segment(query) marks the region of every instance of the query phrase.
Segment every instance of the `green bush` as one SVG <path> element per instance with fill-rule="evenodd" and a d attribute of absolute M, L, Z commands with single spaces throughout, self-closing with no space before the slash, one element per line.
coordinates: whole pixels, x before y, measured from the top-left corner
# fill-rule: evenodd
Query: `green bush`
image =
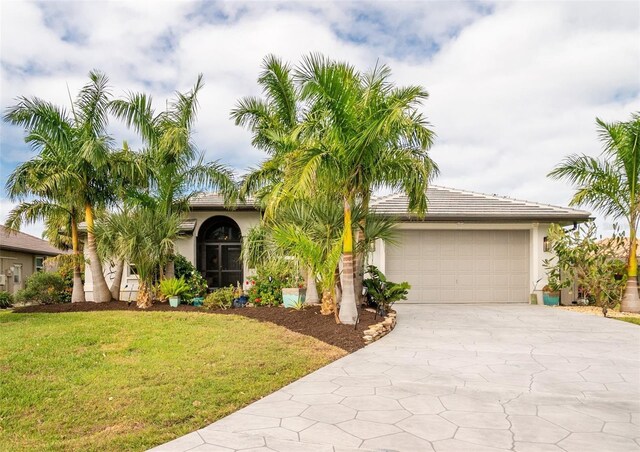
<path fill-rule="evenodd" d="M 0 291 L 0 309 L 4 309 L 12 307 L 13 303 L 13 295 L 6 291 Z"/>
<path fill-rule="evenodd" d="M 72 297 L 73 287 L 74 268 L 76 262 L 80 262 L 81 272 L 81 278 L 84 283 L 84 259 L 82 255 L 66 254 L 62 254 L 55 257 L 46 258 L 46 263 L 50 263 L 55 266 L 53 272 L 61 276 L 65 284 L 64 295 L 64 302 L 70 302 Z"/>
<path fill-rule="evenodd" d="M 257 306 L 277 306 L 282 304 L 282 288 L 289 287 L 302 287 L 303 281 L 296 265 L 289 261 L 283 260 L 276 260 L 257 267 L 257 275 L 248 279 L 245 284 L 249 286 L 248 293 L 249 301 Z"/>
<path fill-rule="evenodd" d="M 15 297 L 15 301 L 21 303 L 54 304 L 68 302 L 69 300 L 65 293 L 65 284 L 64 280 L 59 274 L 50 272 L 36 272 L 27 279 L 25 288 L 17 292 Z"/>
<path fill-rule="evenodd" d="M 203 306 L 208 309 L 215 309 L 219 308 L 226 309 L 231 307 L 233 303 L 235 296 L 235 288 L 232 286 L 217 289 L 207 296 L 203 302 Z"/>
<path fill-rule="evenodd" d="M 390 305 L 397 301 L 403 300 L 407 300 L 408 291 L 411 287 L 408 282 L 395 283 L 387 280 L 385 276 L 377 267 L 371 265 L 367 267 L 367 272 L 371 277 L 364 280 L 364 286 L 367 288 L 368 294 L 378 307 L 382 315 L 388 312 Z"/>
<path fill-rule="evenodd" d="M 203 297 L 207 292 L 208 285 L 205 279 L 202 275 L 191 262 L 187 260 L 184 256 L 177 254 L 174 258 L 174 272 L 176 278 L 183 278 L 189 287 L 189 291 L 183 295 L 188 300 L 195 297 Z"/>
<path fill-rule="evenodd" d="M 176 296 L 180 297 L 188 293 L 190 288 L 186 282 L 181 278 L 167 278 L 160 281 L 159 286 L 159 290 L 160 294 L 167 298 Z"/>

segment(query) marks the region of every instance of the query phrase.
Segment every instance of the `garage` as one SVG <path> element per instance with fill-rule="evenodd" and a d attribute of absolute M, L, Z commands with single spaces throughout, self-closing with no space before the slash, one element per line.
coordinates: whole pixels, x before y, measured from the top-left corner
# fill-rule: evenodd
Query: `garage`
<path fill-rule="evenodd" d="M 426 230 L 401 230 L 397 245 L 387 245 L 386 249 L 385 264 L 387 276 L 391 281 L 407 281 L 412 285 L 407 302 L 416 303 L 483 303 L 487 302 L 524 303 L 529 299 L 530 258 L 529 253 L 530 247 L 529 230 L 446 230 L 428 229 Z"/>

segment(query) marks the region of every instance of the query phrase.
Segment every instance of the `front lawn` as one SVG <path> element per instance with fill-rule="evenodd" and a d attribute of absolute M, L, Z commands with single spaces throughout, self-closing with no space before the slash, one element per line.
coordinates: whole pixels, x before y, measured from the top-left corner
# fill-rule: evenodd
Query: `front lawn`
<path fill-rule="evenodd" d="M 235 316 L 186 313 L 110 311 L 55 314 L 20 314 L 0 311 L 0 450 L 142 450 L 160 444 L 204 426 L 271 392 L 343 355 L 344 351 L 307 336 L 296 334 L 278 326 Z"/>
<path fill-rule="evenodd" d="M 614 317 L 615 319 L 638 325 L 640 325 L 640 318 L 638 317 L 625 316 L 623 317 Z"/>

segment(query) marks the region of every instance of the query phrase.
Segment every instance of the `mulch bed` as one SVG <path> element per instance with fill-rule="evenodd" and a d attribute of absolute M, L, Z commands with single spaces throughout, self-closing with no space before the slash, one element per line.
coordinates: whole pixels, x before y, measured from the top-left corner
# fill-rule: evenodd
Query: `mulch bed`
<path fill-rule="evenodd" d="M 87 302 L 83 303 L 70 303 L 50 305 L 39 305 L 19 307 L 14 309 L 14 313 L 53 313 L 76 312 L 109 311 L 119 310 L 145 312 L 165 311 L 180 312 L 195 312 L 211 314 L 234 315 L 240 315 L 264 322 L 270 322 L 284 327 L 292 331 L 313 337 L 319 340 L 342 349 L 348 352 L 352 352 L 365 346 L 363 331 L 373 324 L 382 321 L 379 317 L 374 321 L 374 314 L 363 309 L 360 313 L 360 322 L 356 327 L 336 324 L 333 315 L 325 316 L 321 315 L 319 306 L 312 306 L 299 311 L 280 307 L 252 307 L 223 310 L 209 310 L 188 305 L 181 305 L 176 308 L 170 307 L 168 303 L 157 303 L 145 310 L 138 309 L 133 302 L 130 306 L 125 302 L 114 302 L 100 303 Z"/>

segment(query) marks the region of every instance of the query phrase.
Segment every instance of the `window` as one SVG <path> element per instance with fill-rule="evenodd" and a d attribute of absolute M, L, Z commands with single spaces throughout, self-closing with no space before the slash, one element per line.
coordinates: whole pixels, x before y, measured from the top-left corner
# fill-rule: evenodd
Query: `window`
<path fill-rule="evenodd" d="M 22 264 L 14 264 L 13 269 L 13 280 L 14 284 L 21 284 L 22 278 Z"/>
<path fill-rule="evenodd" d="M 40 272 L 44 271 L 44 260 L 45 258 L 41 256 L 37 256 L 36 258 L 35 256 L 35 270 L 36 272 Z"/>
<path fill-rule="evenodd" d="M 128 268 L 127 275 L 129 277 L 137 276 L 137 270 L 134 264 L 128 264 Z"/>

